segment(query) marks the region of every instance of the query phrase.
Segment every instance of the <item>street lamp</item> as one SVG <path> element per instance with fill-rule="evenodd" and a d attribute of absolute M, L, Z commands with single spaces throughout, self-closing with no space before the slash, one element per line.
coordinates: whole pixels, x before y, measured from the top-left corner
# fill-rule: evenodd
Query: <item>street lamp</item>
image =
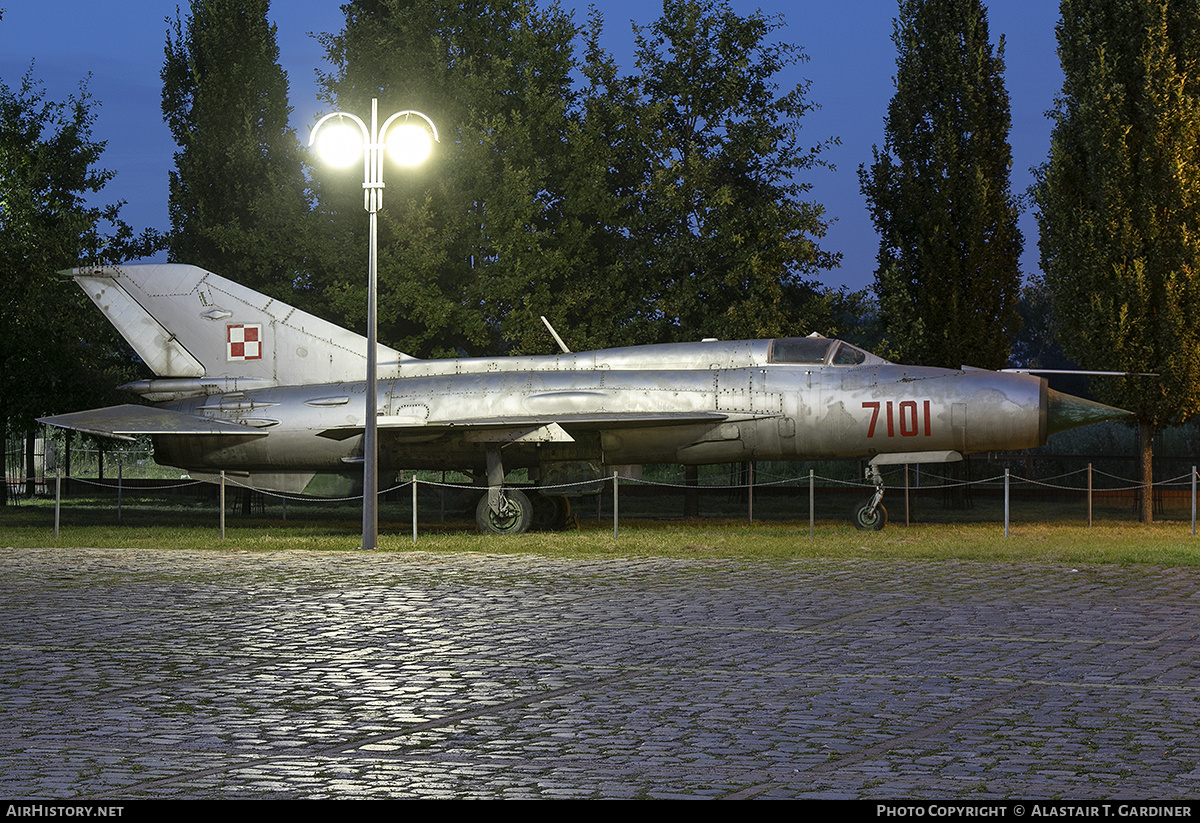
<path fill-rule="evenodd" d="M 364 165 L 364 205 L 369 215 L 369 261 L 367 339 L 367 371 L 365 404 L 362 549 L 375 550 L 378 541 L 377 348 L 377 267 L 378 255 L 377 212 L 382 203 L 383 187 L 383 157 L 385 153 L 402 165 L 414 166 L 424 161 L 438 140 L 436 127 L 427 115 L 411 110 L 396 112 L 379 126 L 377 99 L 372 99 L 370 127 L 355 115 L 338 112 L 324 116 L 313 127 L 308 146 L 317 145 L 318 154 L 331 165 L 349 166 L 362 156 Z"/>

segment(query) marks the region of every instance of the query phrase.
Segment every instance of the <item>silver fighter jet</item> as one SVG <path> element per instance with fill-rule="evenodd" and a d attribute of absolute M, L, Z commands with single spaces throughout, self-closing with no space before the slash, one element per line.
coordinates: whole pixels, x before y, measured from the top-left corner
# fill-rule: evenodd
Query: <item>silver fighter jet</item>
<path fill-rule="evenodd" d="M 880 465 L 950 462 L 970 453 L 1042 446 L 1050 433 L 1128 413 L 1048 389 L 1043 378 L 964 367 L 960 370 L 896 365 L 843 341 L 815 336 L 763 340 L 661 344 L 540 356 L 422 360 L 379 345 L 378 431 L 380 476 L 403 469 L 460 469 L 488 482 L 475 510 L 481 531 L 522 534 L 536 518 L 549 522 L 565 517 L 562 499 L 536 489 L 553 483 L 556 465 L 654 463 L 705 464 L 757 460 L 866 458 L 875 493 L 853 512 L 856 527 L 879 530 L 886 522 Z M 195 478 L 214 479 L 223 469 L 254 489 L 319 496 L 342 496 L 361 488 L 366 356 L 365 338 L 195 266 L 170 264 L 73 269 L 69 272 L 157 376 L 123 386 L 156 405 L 127 405 L 44 418 L 51 425 L 114 438 L 151 435 L 158 463 L 187 469 Z M 528 467 L 533 488 L 504 485 L 507 470 Z"/>

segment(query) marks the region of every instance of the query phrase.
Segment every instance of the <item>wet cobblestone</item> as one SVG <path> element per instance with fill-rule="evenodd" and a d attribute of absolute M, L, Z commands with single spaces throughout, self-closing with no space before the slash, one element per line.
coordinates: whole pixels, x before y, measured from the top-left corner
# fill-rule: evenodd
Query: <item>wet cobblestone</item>
<path fill-rule="evenodd" d="M 15 798 L 256 797 L 607 798 L 1194 797 L 1200 792 L 1200 572 L 1189 569 L 1047 566 L 857 560 L 780 563 L 657 559 L 568 560 L 491 555 L 272 553 L 0 548 L 0 796 Z"/>

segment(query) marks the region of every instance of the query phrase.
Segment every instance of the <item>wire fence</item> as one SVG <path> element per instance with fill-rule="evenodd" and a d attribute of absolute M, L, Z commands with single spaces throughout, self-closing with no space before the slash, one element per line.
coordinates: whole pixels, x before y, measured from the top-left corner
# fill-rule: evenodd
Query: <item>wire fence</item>
<path fill-rule="evenodd" d="M 1046 477 L 1025 477 L 1008 468 L 978 477 L 960 477 L 943 464 L 932 470 L 927 465 L 886 467 L 884 504 L 893 524 L 993 522 L 1009 536 L 1012 522 L 1086 523 L 1137 520 L 1142 494 L 1152 494 L 1155 519 L 1186 523 L 1196 534 L 1197 467 L 1146 486 L 1133 479 L 1088 466 Z M 778 474 L 775 465 L 750 463 L 712 472 L 692 482 L 646 478 L 621 471 L 579 482 L 532 486 L 518 483 L 512 486 L 537 494 L 569 500 L 568 528 L 611 528 L 615 538 L 623 525 L 643 520 L 698 519 L 807 524 L 810 537 L 818 520 L 844 520 L 875 491 L 870 482 L 808 470 L 806 474 Z M 167 523 L 187 508 L 210 518 L 215 506 L 222 538 L 227 515 L 263 520 L 353 520 L 363 497 L 313 498 L 254 489 L 235 476 L 225 475 L 219 485 L 184 478 L 171 480 L 127 477 L 120 471 L 116 477 L 96 478 L 53 476 L 36 478 L 39 498 L 54 497 L 55 538 L 66 506 L 109 512 L 119 524 L 130 510 L 159 516 Z M 470 483 L 441 481 L 433 472 L 414 476 L 380 491 L 380 517 L 394 532 L 409 521 L 414 542 L 422 531 L 473 528 L 475 508 L 486 487 Z M 6 488 L 12 504 L 27 501 L 30 477 L 7 477 Z"/>

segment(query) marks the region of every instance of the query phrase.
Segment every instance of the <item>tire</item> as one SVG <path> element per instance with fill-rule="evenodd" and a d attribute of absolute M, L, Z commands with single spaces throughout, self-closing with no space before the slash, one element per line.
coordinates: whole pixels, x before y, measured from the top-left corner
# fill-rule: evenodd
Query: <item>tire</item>
<path fill-rule="evenodd" d="M 546 495 L 535 492 L 529 495 L 532 503 L 533 509 L 532 529 L 536 531 L 557 531 L 565 529 L 570 512 L 569 500 L 565 496 L 557 495 Z"/>
<path fill-rule="evenodd" d="M 479 529 L 482 533 L 504 535 L 519 535 L 528 531 L 532 522 L 533 508 L 528 497 L 518 489 L 509 488 L 504 491 L 504 496 L 507 501 L 507 511 L 505 515 L 499 516 L 493 512 L 488 504 L 488 496 L 485 492 L 476 507 L 476 520 Z"/>
<path fill-rule="evenodd" d="M 856 529 L 863 531 L 881 531 L 887 523 L 887 513 L 884 505 L 876 505 L 873 515 L 868 516 L 870 500 L 866 500 L 853 512 L 852 521 Z"/>

